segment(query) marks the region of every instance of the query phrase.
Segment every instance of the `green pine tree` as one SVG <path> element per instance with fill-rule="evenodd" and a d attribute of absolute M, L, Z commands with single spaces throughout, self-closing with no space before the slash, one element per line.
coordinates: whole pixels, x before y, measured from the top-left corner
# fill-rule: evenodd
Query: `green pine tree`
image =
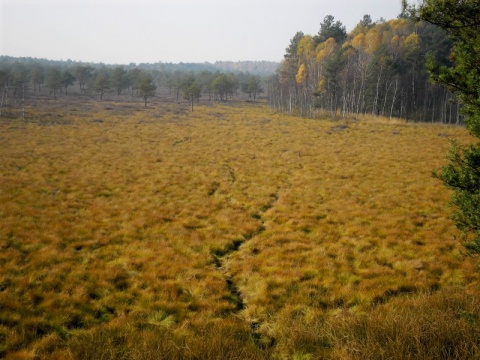
<path fill-rule="evenodd" d="M 472 135 L 480 139 L 480 2 L 476 0 L 425 0 L 417 12 L 419 19 L 438 25 L 446 31 L 453 41 L 453 47 L 451 58 L 454 63 L 451 67 L 437 64 L 431 56 L 427 64 L 432 80 L 444 85 L 455 93 L 463 105 L 466 126 Z M 434 175 L 443 181 L 445 185 L 453 189 L 452 203 L 455 207 L 454 219 L 458 228 L 463 232 L 466 250 L 471 254 L 480 254 L 480 142 L 466 146 L 461 146 L 455 143 L 448 155 L 449 164 L 438 171 L 434 171 Z"/>
<path fill-rule="evenodd" d="M 201 87 L 197 82 L 193 81 L 192 83 L 184 87 L 183 91 L 184 99 L 189 100 L 191 104 L 191 110 L 193 113 L 194 105 L 194 100 L 198 100 L 200 98 L 201 94 Z"/>
<path fill-rule="evenodd" d="M 137 82 L 136 88 L 138 89 L 139 94 L 143 99 L 145 108 L 147 107 L 148 99 L 154 96 L 157 88 L 150 73 L 141 73 Z"/>

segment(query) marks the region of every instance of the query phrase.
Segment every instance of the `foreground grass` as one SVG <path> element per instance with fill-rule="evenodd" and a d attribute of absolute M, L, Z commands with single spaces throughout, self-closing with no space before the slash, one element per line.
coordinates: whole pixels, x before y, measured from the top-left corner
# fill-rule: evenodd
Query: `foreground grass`
<path fill-rule="evenodd" d="M 246 359 L 280 357 L 373 358 L 471 358 L 478 355 L 478 276 L 475 259 L 463 258 L 446 205 L 450 194 L 431 175 L 432 168 L 441 166 L 451 138 L 463 142 L 470 140 L 462 128 L 383 121 L 315 121 L 275 114 L 263 106 L 199 105 L 193 113 L 174 103 L 160 103 L 144 110 L 132 104 L 111 101 L 106 103 L 66 104 L 59 110 L 29 113 L 28 121 L 2 120 L 0 124 L 0 221 L 0 355 L 15 358 L 177 358 Z"/>

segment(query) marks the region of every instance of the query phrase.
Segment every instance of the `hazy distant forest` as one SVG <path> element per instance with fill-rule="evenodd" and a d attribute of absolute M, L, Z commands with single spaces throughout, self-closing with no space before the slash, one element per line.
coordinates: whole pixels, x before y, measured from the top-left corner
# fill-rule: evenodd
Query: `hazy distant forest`
<path fill-rule="evenodd" d="M 183 97 L 193 100 L 203 96 L 209 99 L 227 100 L 240 91 L 249 94 L 253 101 L 261 93 L 268 97 L 270 106 L 278 110 L 309 117 L 329 111 L 336 116 L 343 116 L 348 113 L 397 117 L 420 122 L 462 123 L 459 104 L 446 88 L 431 82 L 425 67 L 426 57 L 430 54 L 441 64 L 449 65 L 452 44 L 442 29 L 425 22 L 414 22 L 405 11 L 397 19 L 373 21 L 367 14 L 348 35 L 341 22 L 330 16 L 325 16 L 317 35 L 307 35 L 298 31 L 291 40 L 281 64 L 270 62 L 218 62 L 214 64 L 148 64 L 110 65 L 23 58 L 0 57 L 0 84 L 2 95 L 0 110 L 4 113 L 9 107 L 20 108 L 33 96 L 47 92 L 53 97 L 66 95 L 75 85 L 82 93 L 98 95 L 101 100 L 104 94 L 127 94 L 143 97 L 146 104 L 157 88 L 168 88 L 178 101 Z"/>
<path fill-rule="evenodd" d="M 126 95 L 143 98 L 146 107 L 149 99 L 155 96 L 157 88 L 168 88 L 178 101 L 183 97 L 189 99 L 199 99 L 203 92 L 210 99 L 225 100 L 240 89 L 255 99 L 257 94 L 263 91 L 260 74 L 271 73 L 279 64 L 264 61 L 224 62 L 197 64 L 182 63 L 178 64 L 163 63 L 149 64 L 110 65 L 69 61 L 55 61 L 40 59 L 0 56 L 0 85 L 2 89 L 0 112 L 5 113 L 9 108 L 21 110 L 22 117 L 25 116 L 23 109 L 29 98 L 47 94 L 51 97 L 68 96 L 69 91 L 96 96 L 102 101 L 104 94 Z"/>

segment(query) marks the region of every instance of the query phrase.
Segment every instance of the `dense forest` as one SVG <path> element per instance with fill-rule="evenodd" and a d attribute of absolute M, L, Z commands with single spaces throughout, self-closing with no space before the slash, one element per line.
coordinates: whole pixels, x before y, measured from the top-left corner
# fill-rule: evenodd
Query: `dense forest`
<path fill-rule="evenodd" d="M 441 64 L 448 65 L 452 44 L 442 29 L 426 22 L 417 22 L 412 19 L 406 7 L 397 19 L 373 22 L 369 15 L 365 15 L 355 28 L 348 34 L 340 21 L 335 21 L 334 16 L 326 16 L 321 24 L 318 34 L 313 36 L 298 32 L 292 39 L 277 74 L 268 85 L 271 106 L 276 109 L 305 116 L 315 116 L 323 112 L 329 112 L 336 116 L 343 116 L 348 113 L 353 114 L 368 114 L 404 118 L 408 120 L 450 123 L 459 123 L 463 121 L 458 104 L 452 94 L 445 88 L 431 82 L 425 65 L 428 58 L 432 58 Z"/>

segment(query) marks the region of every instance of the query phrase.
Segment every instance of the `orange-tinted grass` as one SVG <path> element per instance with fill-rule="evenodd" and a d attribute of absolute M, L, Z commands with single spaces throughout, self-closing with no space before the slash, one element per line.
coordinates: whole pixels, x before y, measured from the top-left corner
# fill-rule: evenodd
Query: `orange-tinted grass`
<path fill-rule="evenodd" d="M 121 103 L 111 103 L 112 111 L 94 103 L 83 114 L 65 113 L 60 117 L 38 113 L 28 122 L 1 121 L 0 260 L 0 323 L 2 331 L 0 354 L 11 356 L 62 357 L 67 353 L 78 359 L 103 351 L 107 359 L 123 353 L 129 358 L 146 358 L 157 345 L 173 356 L 196 356 L 211 349 L 235 359 L 235 352 L 223 352 L 227 343 L 238 348 L 246 341 L 250 356 L 332 354 L 332 346 L 351 357 L 340 342 L 330 339 L 325 350 L 320 339 L 317 351 L 294 343 L 315 336 L 308 333 L 308 320 L 294 342 L 286 318 L 300 313 L 309 319 L 335 318 L 339 313 L 375 315 L 370 308 L 426 292 L 434 292 L 453 285 L 475 288 L 478 283 L 474 260 L 462 257 L 446 204 L 450 194 L 431 174 L 431 169 L 442 165 L 449 139 L 470 140 L 463 128 L 410 124 L 399 121 L 351 120 L 339 129 L 338 122 L 308 120 L 276 114 L 261 106 L 197 106 L 194 113 L 179 110 L 180 105 L 158 103 L 147 109 L 118 108 Z M 209 338 L 218 327 L 228 339 Z M 168 324 L 164 330 L 150 330 L 156 324 Z"/>

